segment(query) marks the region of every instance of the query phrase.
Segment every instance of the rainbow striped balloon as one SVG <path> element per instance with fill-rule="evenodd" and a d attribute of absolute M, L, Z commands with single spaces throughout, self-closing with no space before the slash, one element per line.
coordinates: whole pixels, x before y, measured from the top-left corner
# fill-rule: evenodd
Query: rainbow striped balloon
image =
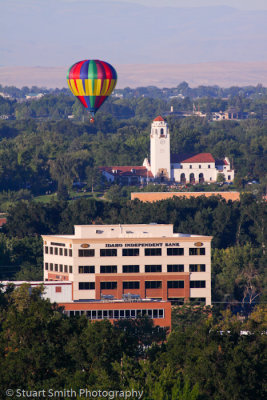
<path fill-rule="evenodd" d="M 115 69 L 111 65 L 106 62 L 98 60 L 83 60 L 72 65 L 68 72 L 67 77 L 68 84 L 71 91 L 79 100 L 86 109 L 87 107 L 93 116 L 115 88 L 117 80 L 117 74 Z"/>

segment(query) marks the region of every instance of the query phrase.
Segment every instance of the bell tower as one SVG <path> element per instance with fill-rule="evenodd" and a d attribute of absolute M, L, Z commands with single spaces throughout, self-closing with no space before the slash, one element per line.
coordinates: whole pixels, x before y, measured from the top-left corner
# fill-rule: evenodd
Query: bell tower
<path fill-rule="evenodd" d="M 154 177 L 154 178 L 158 178 L 162 181 L 171 179 L 170 170 L 170 138 L 168 125 L 161 116 L 157 116 L 152 123 L 151 127 L 150 144 L 150 157 L 151 171 Z"/>

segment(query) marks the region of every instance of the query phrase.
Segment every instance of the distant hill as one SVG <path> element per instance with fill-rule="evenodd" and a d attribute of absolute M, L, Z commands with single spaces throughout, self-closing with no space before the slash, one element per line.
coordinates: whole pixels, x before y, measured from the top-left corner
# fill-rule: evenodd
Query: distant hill
<path fill-rule="evenodd" d="M 116 65 L 118 76 L 118 81 L 117 88 L 123 88 L 127 86 L 134 88 L 140 86 L 148 86 L 153 85 L 160 88 L 165 87 L 175 87 L 183 81 L 188 82 L 191 87 L 196 87 L 200 85 L 218 85 L 222 87 L 256 85 L 260 83 L 267 87 L 267 62 L 241 63 L 221 63 L 184 64 L 178 64 L 174 65 L 166 64 L 153 64 L 149 65 L 141 64 Z M 66 75 L 67 67 L 0 67 L 0 83 L 4 86 L 9 86 L 13 85 L 20 88 L 24 86 L 34 86 L 52 88 L 57 88 L 67 87 Z"/>

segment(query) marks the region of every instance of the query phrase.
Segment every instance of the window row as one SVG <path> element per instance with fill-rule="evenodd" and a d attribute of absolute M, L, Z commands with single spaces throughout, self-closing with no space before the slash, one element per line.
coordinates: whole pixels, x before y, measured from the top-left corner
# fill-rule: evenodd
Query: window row
<path fill-rule="evenodd" d="M 180 289 L 184 288 L 184 281 L 182 280 L 174 280 L 170 281 L 167 281 L 167 288 L 170 289 Z M 117 282 L 114 282 L 109 281 L 105 282 L 100 282 L 100 289 L 103 290 L 110 290 L 117 289 Z M 127 281 L 123 282 L 123 289 L 140 289 L 140 282 L 138 281 Z M 145 288 L 148 289 L 158 289 L 162 288 L 162 281 L 145 281 Z M 95 282 L 79 282 L 79 290 L 95 290 Z M 204 282 L 205 284 L 205 281 L 192 281 L 195 282 Z M 200 286 L 198 287 L 202 287 L 204 286 Z M 193 286 L 196 287 L 198 286 Z"/>
<path fill-rule="evenodd" d="M 73 273 L 73 267 L 71 266 L 61 264 L 45 263 L 45 270 L 48 271 L 58 272 L 65 273 Z"/>
<path fill-rule="evenodd" d="M 50 247 L 48 252 L 48 248 L 46 245 L 45 249 L 45 253 L 48 254 L 61 255 L 68 256 L 72 256 L 72 249 L 65 249 L 61 248 L 57 249 L 57 248 Z M 167 248 L 167 256 L 184 256 L 184 248 L 176 247 Z M 118 257 L 118 249 L 100 249 L 100 257 Z M 144 255 L 147 256 L 162 256 L 162 248 L 145 248 Z M 95 257 L 95 249 L 78 249 L 78 257 Z M 132 249 L 122 249 L 122 255 L 127 257 L 132 256 L 140 256 L 139 248 L 134 248 Z M 205 255 L 205 248 L 189 248 L 189 255 Z"/>
<path fill-rule="evenodd" d="M 140 265 L 122 265 L 122 273 L 140 273 Z M 101 265 L 100 268 L 100 273 L 117 273 L 119 268 L 115 265 Z M 162 265 L 156 265 L 145 265 L 145 273 L 162 273 Z M 189 272 L 206 272 L 206 264 L 189 264 Z M 184 265 L 180 264 L 171 264 L 167 266 L 167 273 L 178 272 L 184 272 Z M 80 274 L 87 274 L 85 273 L 91 274 L 95 273 L 95 266 L 79 266 L 78 269 Z"/>
<path fill-rule="evenodd" d="M 45 254 L 56 255 L 63 256 L 67 256 L 72 257 L 72 249 L 63 248 L 51 247 L 45 246 Z"/>
<path fill-rule="evenodd" d="M 151 318 L 155 318 L 164 319 L 164 309 L 148 309 L 144 310 L 134 309 L 129 310 L 93 310 L 85 311 L 81 310 L 77 311 L 64 311 L 69 316 L 77 316 L 84 315 L 90 319 L 117 319 L 134 318 L 138 318 L 147 316 Z"/>

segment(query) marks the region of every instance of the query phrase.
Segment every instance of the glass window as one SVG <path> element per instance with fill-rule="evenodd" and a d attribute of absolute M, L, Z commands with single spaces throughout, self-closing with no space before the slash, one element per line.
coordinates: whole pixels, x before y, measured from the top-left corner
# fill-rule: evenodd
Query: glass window
<path fill-rule="evenodd" d="M 167 272 L 184 272 L 184 265 L 176 264 L 172 265 L 174 264 L 170 265 L 167 265 Z"/>
<path fill-rule="evenodd" d="M 95 282 L 79 282 L 79 290 L 94 290 L 95 288 Z"/>
<path fill-rule="evenodd" d="M 159 309 L 159 318 L 164 318 L 164 310 L 163 309 Z"/>
<path fill-rule="evenodd" d="M 137 248 L 128 248 L 130 249 L 126 248 L 128 249 L 123 249 L 122 254 L 124 256 L 139 256 L 139 249 Z"/>
<path fill-rule="evenodd" d="M 59 248 L 59 255 L 62 256 L 63 254 L 63 249 L 61 248 Z"/>
<path fill-rule="evenodd" d="M 157 289 L 162 287 L 162 281 L 145 281 L 145 288 L 148 289 Z"/>
<path fill-rule="evenodd" d="M 108 318 L 108 310 L 103 310 L 103 318 Z"/>
<path fill-rule="evenodd" d="M 126 281 L 128 282 L 123 282 L 123 289 L 139 289 L 140 287 L 140 282 L 136 281 Z"/>
<path fill-rule="evenodd" d="M 68 250 L 66 249 L 64 249 L 64 256 L 65 256 L 69 255 L 67 254 Z"/>
<path fill-rule="evenodd" d="M 79 274 L 83 274 L 87 273 L 85 274 L 95 273 L 95 266 L 79 266 Z"/>
<path fill-rule="evenodd" d="M 72 249 L 69 249 L 69 256 L 72 257 Z"/>
<path fill-rule="evenodd" d="M 113 257 L 117 256 L 117 249 L 100 249 L 100 256 L 103 257 Z"/>
<path fill-rule="evenodd" d="M 189 267 L 189 271 L 192 272 L 204 272 L 206 271 L 206 267 L 205 264 L 190 264 Z"/>
<path fill-rule="evenodd" d="M 176 247 L 178 248 L 174 247 L 170 247 L 172 248 L 167 248 L 167 255 L 170 256 L 180 256 L 184 255 L 184 249 L 182 248 Z"/>
<path fill-rule="evenodd" d="M 101 290 L 109 290 L 116 289 L 117 287 L 117 282 L 101 282 L 100 285 Z"/>
<path fill-rule="evenodd" d="M 190 288 L 205 288 L 206 286 L 206 281 L 202 280 L 197 280 L 199 281 L 190 281 Z"/>
<path fill-rule="evenodd" d="M 50 247 L 50 254 L 53 254 L 53 247 Z"/>
<path fill-rule="evenodd" d="M 54 254 L 57 255 L 58 255 L 58 248 L 56 246 L 54 249 Z"/>
<path fill-rule="evenodd" d="M 58 264 L 55 264 L 55 271 L 58 272 Z"/>
<path fill-rule="evenodd" d="M 108 315 L 109 319 L 113 319 L 113 310 L 108 310 Z"/>
<path fill-rule="evenodd" d="M 162 253 L 161 248 L 145 248 L 145 256 L 161 256 Z"/>
<path fill-rule="evenodd" d="M 93 249 L 79 249 L 78 254 L 79 257 L 94 257 L 95 255 L 95 250 Z"/>
<path fill-rule="evenodd" d="M 92 319 L 96 319 L 96 311 L 94 310 L 92 310 Z"/>
<path fill-rule="evenodd" d="M 48 263 L 45 263 L 45 270 L 48 270 Z"/>
<path fill-rule="evenodd" d="M 53 263 L 50 263 L 50 271 L 53 271 Z"/>
<path fill-rule="evenodd" d="M 172 281 L 168 281 L 167 283 L 167 287 L 170 288 L 176 288 L 174 289 L 178 288 L 176 289 L 184 288 L 184 281 L 182 280 L 178 280 L 174 281 L 174 280 Z"/>
<path fill-rule="evenodd" d="M 205 248 L 189 248 L 189 255 L 205 255 Z"/>
<path fill-rule="evenodd" d="M 119 310 L 114 310 L 114 319 L 118 319 L 119 317 Z"/>
<path fill-rule="evenodd" d="M 102 310 L 97 310 L 97 319 L 102 319 Z"/>
<path fill-rule="evenodd" d="M 158 309 L 153 309 L 153 318 L 158 318 Z"/>
<path fill-rule="evenodd" d="M 145 272 L 150 272 L 154 273 L 157 272 L 162 272 L 162 266 L 160 265 L 145 265 Z"/>
<path fill-rule="evenodd" d="M 63 265 L 61 264 L 59 266 L 60 268 L 60 272 L 63 272 Z"/>
<path fill-rule="evenodd" d="M 109 266 L 111 265 L 108 265 L 104 266 L 100 266 L 100 273 L 117 273 L 117 266 L 113 265 Z"/>
<path fill-rule="evenodd" d="M 123 265 L 123 273 L 139 273 L 139 265 Z"/>
<path fill-rule="evenodd" d="M 124 310 L 119 310 L 119 318 L 124 318 L 125 314 Z"/>
<path fill-rule="evenodd" d="M 66 265 L 64 265 L 64 273 L 68 273 L 68 266 Z"/>
<path fill-rule="evenodd" d="M 91 319 L 91 310 L 90 310 L 86 312 L 86 316 L 90 319 Z"/>
<path fill-rule="evenodd" d="M 73 273 L 73 271 L 72 266 L 69 266 L 69 273 Z"/>
<path fill-rule="evenodd" d="M 48 246 L 45 246 L 45 254 L 48 254 Z"/>

